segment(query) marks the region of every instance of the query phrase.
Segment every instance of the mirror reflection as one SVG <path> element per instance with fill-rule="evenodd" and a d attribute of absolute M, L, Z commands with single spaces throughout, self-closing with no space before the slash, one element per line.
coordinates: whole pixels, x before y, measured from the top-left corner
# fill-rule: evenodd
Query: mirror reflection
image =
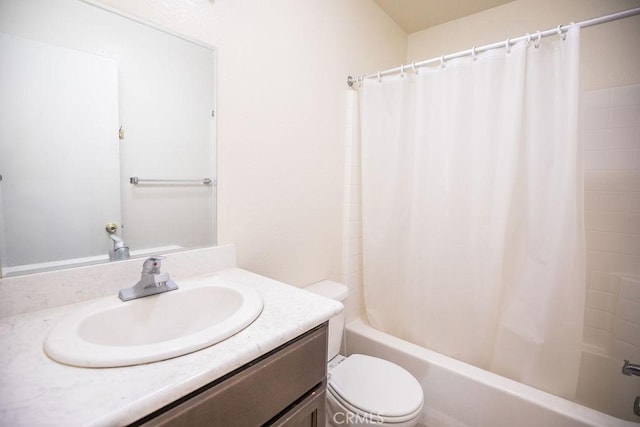
<path fill-rule="evenodd" d="M 0 0 L 0 140 L 0 261 L 3 276 L 149 254 L 215 244 L 215 99 L 216 55 L 214 49 L 159 30 L 131 19 L 77 0 Z"/>

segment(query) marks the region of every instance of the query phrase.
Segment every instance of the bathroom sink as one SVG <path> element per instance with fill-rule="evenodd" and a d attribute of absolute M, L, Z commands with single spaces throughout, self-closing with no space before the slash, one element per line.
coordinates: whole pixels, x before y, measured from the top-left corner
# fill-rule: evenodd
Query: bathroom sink
<path fill-rule="evenodd" d="M 78 309 L 62 319 L 53 328 L 46 338 L 44 345 L 45 352 L 53 359 L 64 364 L 83 367 L 120 367 L 158 361 L 186 354 L 220 342 L 249 326 L 261 313 L 263 306 L 262 296 L 253 289 L 238 285 L 195 283 L 179 283 L 179 290 L 123 302 L 116 296 L 104 298 L 97 302 Z"/>

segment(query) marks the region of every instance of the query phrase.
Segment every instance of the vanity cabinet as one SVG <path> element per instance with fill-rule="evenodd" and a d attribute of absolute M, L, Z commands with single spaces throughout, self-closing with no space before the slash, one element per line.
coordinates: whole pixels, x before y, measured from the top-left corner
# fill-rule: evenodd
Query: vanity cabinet
<path fill-rule="evenodd" d="M 157 426 L 169 427 L 178 426 L 215 426 L 228 427 L 239 426 L 246 427 L 267 425 L 272 426 L 286 426 L 325 427 L 325 409 L 327 334 L 327 322 L 317 327 L 223 377 L 166 406 L 133 424 L 146 427 Z"/>

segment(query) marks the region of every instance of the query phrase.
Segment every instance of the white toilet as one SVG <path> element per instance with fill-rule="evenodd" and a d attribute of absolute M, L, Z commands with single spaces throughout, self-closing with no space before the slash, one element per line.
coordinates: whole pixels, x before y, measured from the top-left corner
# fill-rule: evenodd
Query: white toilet
<path fill-rule="evenodd" d="M 346 357 L 339 355 L 344 325 L 344 313 L 331 318 L 329 322 L 327 408 L 327 422 L 334 426 L 377 426 L 412 427 L 416 425 L 423 406 L 423 393 L 420 384 L 409 372 L 394 363 L 374 357 L 357 354 Z M 305 287 L 308 291 L 343 302 L 348 295 L 348 288 L 342 284 L 330 281 L 324 281 Z"/>

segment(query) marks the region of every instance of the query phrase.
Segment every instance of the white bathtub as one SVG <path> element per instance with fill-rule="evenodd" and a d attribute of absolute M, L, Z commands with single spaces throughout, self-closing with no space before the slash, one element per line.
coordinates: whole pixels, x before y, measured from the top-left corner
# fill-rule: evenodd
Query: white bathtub
<path fill-rule="evenodd" d="M 346 349 L 348 354 L 361 353 L 387 359 L 405 368 L 417 378 L 424 390 L 425 402 L 420 424 L 430 427 L 450 426 L 523 427 L 575 427 L 579 426 L 600 427 L 638 427 L 638 423 L 622 420 L 492 373 L 418 346 L 374 329 L 360 319 L 348 324 L 346 328 Z"/>

